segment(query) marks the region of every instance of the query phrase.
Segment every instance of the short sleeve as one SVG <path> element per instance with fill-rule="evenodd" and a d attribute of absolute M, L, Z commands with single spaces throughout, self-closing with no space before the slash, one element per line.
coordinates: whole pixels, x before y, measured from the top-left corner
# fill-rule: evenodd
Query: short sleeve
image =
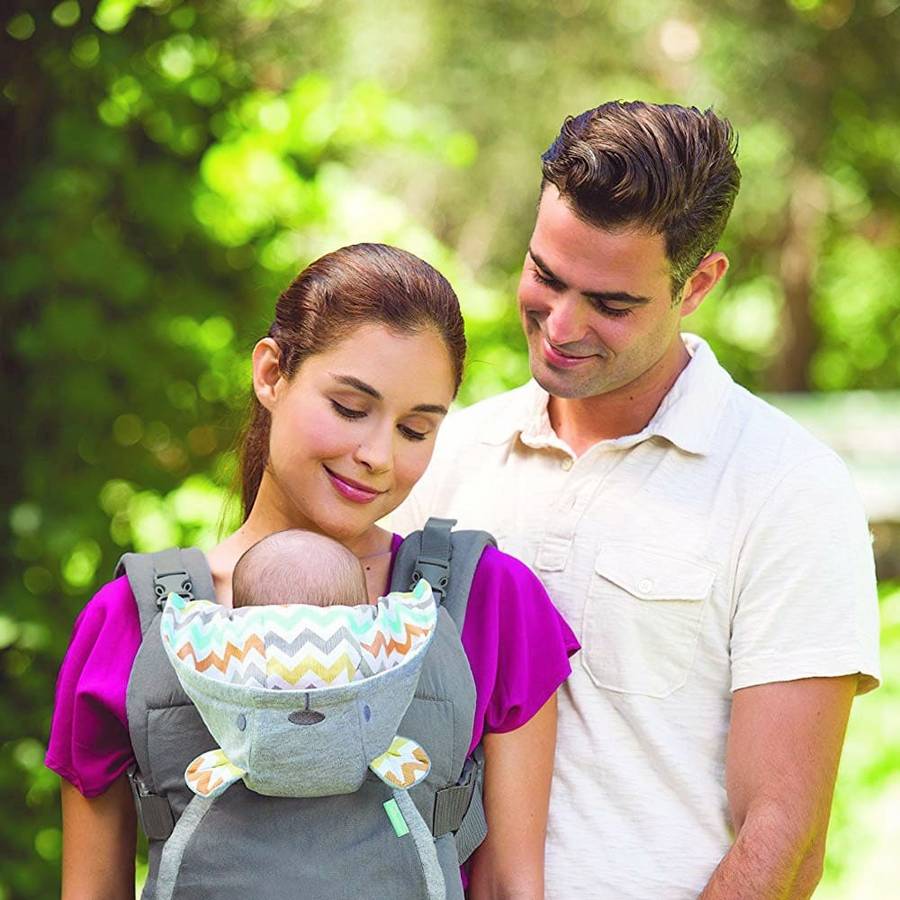
<path fill-rule="evenodd" d="M 124 576 L 106 585 L 90 600 L 76 620 L 71 640 L 58 676 L 48 749 L 45 764 L 76 787 L 86 797 L 96 796 L 106 791 L 134 760 L 127 723 L 126 696 L 128 680 L 141 640 L 139 615 L 127 580 Z"/>
<path fill-rule="evenodd" d="M 580 649 L 576 637 L 550 599 L 540 581 L 522 562 L 489 546 L 482 557 L 474 577 L 461 637 L 474 677 L 477 695 L 475 720 L 471 748 L 478 744 L 485 732 L 509 732 L 525 724 L 546 702 L 571 673 L 569 657 Z"/>
<path fill-rule="evenodd" d="M 732 690 L 757 684 L 806 678 L 860 674 L 858 693 L 873 689 L 880 682 L 877 590 L 870 534 L 862 506 L 844 463 L 831 453 L 807 461 L 788 472 L 767 496 L 748 531 L 738 561 L 731 644 Z"/>

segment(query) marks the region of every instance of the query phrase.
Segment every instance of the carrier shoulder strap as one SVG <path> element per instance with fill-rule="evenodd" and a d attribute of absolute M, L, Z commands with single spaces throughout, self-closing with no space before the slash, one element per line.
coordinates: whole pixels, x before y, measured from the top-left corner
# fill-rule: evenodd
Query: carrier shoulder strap
<path fill-rule="evenodd" d="M 186 599 L 216 599 L 210 569 L 204 553 L 196 548 L 186 549 L 172 548 L 154 553 L 126 553 L 119 560 L 115 568 L 115 577 L 126 575 L 136 602 L 143 639 L 169 594 L 174 592 Z M 172 832 L 175 824 L 170 805 L 166 797 L 153 792 L 136 765 L 132 765 L 127 772 L 141 826 L 150 840 L 166 840 Z"/>
<path fill-rule="evenodd" d="M 186 599 L 216 599 L 212 577 L 205 554 L 197 548 L 183 549 L 172 548 L 154 553 L 125 553 L 116 564 L 115 576 L 127 575 L 139 612 L 142 637 L 172 591 Z"/>
<path fill-rule="evenodd" d="M 472 581 L 481 556 L 486 546 L 497 546 L 494 538 L 487 532 L 474 530 L 452 531 L 456 519 L 429 518 L 422 530 L 411 534 L 404 540 L 395 559 L 391 585 L 391 590 L 410 591 L 419 579 L 424 578 L 429 582 L 439 604 L 447 610 L 460 632 L 464 622 Z"/>
<path fill-rule="evenodd" d="M 409 590 L 421 578 L 428 580 L 439 602 L 448 612 L 461 634 L 473 579 L 484 548 L 497 545 L 494 539 L 488 532 L 471 530 L 453 532 L 456 519 L 429 518 L 422 531 L 410 534 L 403 542 L 395 560 L 391 590 Z M 430 825 L 435 838 L 452 831 L 455 840 L 459 862 L 463 864 L 485 838 L 487 831 L 483 802 L 484 757 L 480 744 L 466 761 L 459 782 L 436 791 Z"/>

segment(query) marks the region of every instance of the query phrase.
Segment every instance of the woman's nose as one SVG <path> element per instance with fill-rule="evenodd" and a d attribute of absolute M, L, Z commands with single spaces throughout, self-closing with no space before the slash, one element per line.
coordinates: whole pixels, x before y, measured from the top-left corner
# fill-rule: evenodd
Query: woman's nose
<path fill-rule="evenodd" d="M 353 454 L 354 461 L 365 467 L 369 472 L 382 472 L 390 470 L 393 454 L 393 433 L 384 428 L 370 430 L 358 445 Z"/>

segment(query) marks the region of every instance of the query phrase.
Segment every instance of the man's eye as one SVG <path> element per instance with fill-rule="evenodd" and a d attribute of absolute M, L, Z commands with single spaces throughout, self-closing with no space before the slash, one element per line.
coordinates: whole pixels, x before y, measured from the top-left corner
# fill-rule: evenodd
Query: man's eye
<path fill-rule="evenodd" d="M 401 433 L 410 440 L 417 441 L 422 441 L 426 439 L 427 433 L 418 432 L 404 425 L 398 426 Z"/>
<path fill-rule="evenodd" d="M 343 405 L 334 400 L 329 400 L 335 412 L 343 418 L 353 420 L 361 418 L 365 416 L 366 412 L 362 410 L 354 410 Z"/>
<path fill-rule="evenodd" d="M 623 317 L 631 314 L 633 310 L 630 307 L 621 309 L 610 307 L 601 302 L 595 303 L 595 308 L 604 315 L 606 315 L 614 318 L 619 317 Z"/>
<path fill-rule="evenodd" d="M 533 271 L 533 275 L 536 281 L 551 288 L 556 289 L 560 288 L 560 283 L 555 279 L 545 275 L 535 268 Z"/>

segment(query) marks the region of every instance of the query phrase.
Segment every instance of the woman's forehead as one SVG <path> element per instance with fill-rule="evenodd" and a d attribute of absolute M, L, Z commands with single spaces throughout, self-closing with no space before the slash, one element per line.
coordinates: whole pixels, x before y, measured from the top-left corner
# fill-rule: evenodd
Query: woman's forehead
<path fill-rule="evenodd" d="M 332 347 L 323 350 L 308 359 L 306 368 L 320 379 L 325 378 L 363 393 L 372 393 L 361 386 L 366 386 L 385 399 L 403 397 L 415 398 L 412 406 L 424 403 L 445 403 L 453 393 L 454 375 L 449 352 L 444 341 L 435 329 L 429 328 L 410 333 L 400 333 L 384 326 L 365 324 L 356 329 Z"/>

